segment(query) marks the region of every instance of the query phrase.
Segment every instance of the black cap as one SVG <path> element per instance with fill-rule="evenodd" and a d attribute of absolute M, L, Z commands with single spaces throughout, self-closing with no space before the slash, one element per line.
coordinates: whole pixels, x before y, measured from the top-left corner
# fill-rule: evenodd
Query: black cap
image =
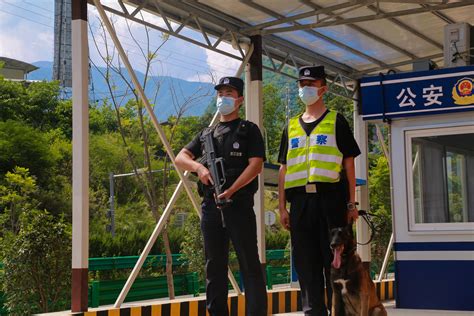
<path fill-rule="evenodd" d="M 313 80 L 324 79 L 326 76 L 324 66 L 304 66 L 306 67 L 301 67 L 299 70 L 299 76 L 298 81 L 303 80 Z"/>
<path fill-rule="evenodd" d="M 215 90 L 219 90 L 221 88 L 225 86 L 228 86 L 233 88 L 237 90 L 239 94 L 239 96 L 243 95 L 244 85 L 244 84 L 243 80 L 237 77 L 224 77 L 219 80 L 219 84 L 214 87 Z"/>

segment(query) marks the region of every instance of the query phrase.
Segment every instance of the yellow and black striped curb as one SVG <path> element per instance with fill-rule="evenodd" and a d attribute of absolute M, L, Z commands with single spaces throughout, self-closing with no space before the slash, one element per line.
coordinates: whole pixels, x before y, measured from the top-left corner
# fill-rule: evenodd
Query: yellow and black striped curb
<path fill-rule="evenodd" d="M 395 294 L 395 280 L 393 279 L 386 279 L 388 280 L 383 280 L 380 282 L 374 282 L 376 287 L 376 291 L 377 295 L 381 301 L 390 300 L 396 299 L 395 298 L 394 292 Z"/>
<path fill-rule="evenodd" d="M 170 303 L 164 303 L 145 306 L 128 307 L 117 309 L 111 309 L 71 314 L 77 316 L 208 316 L 206 308 L 205 296 L 198 298 L 192 298 L 188 301 L 182 301 Z M 274 314 L 301 311 L 301 301 L 299 289 L 286 289 L 282 290 L 275 290 L 267 292 L 268 298 L 268 315 Z M 245 296 L 233 296 L 228 297 L 229 316 L 245 316 Z M 382 300 L 394 299 L 394 280 L 385 280 L 381 282 L 375 282 L 378 296 Z"/>

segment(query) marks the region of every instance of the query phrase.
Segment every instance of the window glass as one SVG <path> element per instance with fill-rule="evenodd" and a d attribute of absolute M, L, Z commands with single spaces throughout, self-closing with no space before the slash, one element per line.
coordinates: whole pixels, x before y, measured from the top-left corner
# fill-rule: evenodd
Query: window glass
<path fill-rule="evenodd" d="M 474 132 L 465 134 L 416 137 L 411 138 L 412 145 L 411 166 L 413 189 L 415 223 L 451 223 L 474 222 Z"/>

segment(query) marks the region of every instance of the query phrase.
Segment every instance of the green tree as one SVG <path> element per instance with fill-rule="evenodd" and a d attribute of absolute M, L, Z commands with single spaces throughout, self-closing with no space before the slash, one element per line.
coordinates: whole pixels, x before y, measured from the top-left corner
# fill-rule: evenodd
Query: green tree
<path fill-rule="evenodd" d="M 17 82 L 10 81 L 0 78 L 0 121 L 15 120 L 22 120 L 25 112 L 25 87 Z"/>
<path fill-rule="evenodd" d="M 353 128 L 353 102 L 349 99 L 336 95 L 330 94 L 326 94 L 325 97 L 325 102 L 328 109 L 336 111 L 344 116 L 348 122 L 352 130 Z"/>
<path fill-rule="evenodd" d="M 30 126 L 43 130 L 48 130 L 54 127 L 55 117 L 55 110 L 60 102 L 59 97 L 60 92 L 59 81 L 54 81 L 52 82 L 35 82 L 30 84 L 25 91 L 26 92 L 25 101 L 25 111 L 22 115 L 24 121 L 28 122 Z"/>
<path fill-rule="evenodd" d="M 281 138 L 281 133 L 286 123 L 285 119 L 286 117 L 285 106 L 281 98 L 277 87 L 272 84 L 268 84 L 263 87 L 263 122 L 264 128 L 262 132 L 266 140 L 266 144 L 268 156 L 267 159 L 271 162 L 276 162 L 279 150 Z"/>
<path fill-rule="evenodd" d="M 3 241 L 3 250 L 4 272 L 3 288 L 6 298 L 6 306 L 11 315 L 29 315 L 33 313 L 63 310 L 69 306 L 71 253 L 71 234 L 70 225 L 66 224 L 63 219 L 56 219 L 46 211 L 41 211 L 35 209 L 31 209 L 23 213 L 20 220 L 20 230 L 18 235 Z"/>
<path fill-rule="evenodd" d="M 52 158 L 48 144 L 46 135 L 38 130 L 28 126 L 20 122 L 10 120 L 5 122 L 0 122 L 0 176 L 12 170 L 17 166 L 28 168 L 31 174 L 34 175 L 39 183 L 44 183 L 48 181 L 48 177 L 54 162 Z"/>
<path fill-rule="evenodd" d="M 371 209 L 376 216 L 372 217 L 373 221 L 377 228 L 376 234 L 372 243 L 372 267 L 379 271 L 382 264 L 383 260 L 392 231 L 391 201 L 390 182 L 390 172 L 388 163 L 385 156 L 377 156 L 370 159 L 372 163 L 369 172 L 369 190 Z"/>
<path fill-rule="evenodd" d="M 0 185 L 0 227 L 3 227 L 2 232 L 10 232 L 17 234 L 19 230 L 19 219 L 21 214 L 37 206 L 38 202 L 30 197 L 37 191 L 35 179 L 30 176 L 27 168 L 15 167 L 13 172 L 8 172 L 5 176 L 5 185 Z M 0 238 L 2 235 L 0 232 Z"/>

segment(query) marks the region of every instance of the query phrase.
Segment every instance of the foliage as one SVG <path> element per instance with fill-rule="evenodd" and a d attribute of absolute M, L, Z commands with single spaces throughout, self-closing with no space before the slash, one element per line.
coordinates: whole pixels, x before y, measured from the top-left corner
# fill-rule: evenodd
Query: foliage
<path fill-rule="evenodd" d="M 372 247 L 372 265 L 379 271 L 383 261 L 386 250 L 392 231 L 391 201 L 390 198 L 391 194 L 390 189 L 390 173 L 388 163 L 384 156 L 378 156 L 371 159 L 372 164 L 369 173 L 369 189 L 371 208 L 372 212 L 377 216 L 372 217 L 377 230 Z"/>
<path fill-rule="evenodd" d="M 185 257 L 188 261 L 188 270 L 191 272 L 197 272 L 199 276 L 201 282 L 205 280 L 205 273 L 204 269 L 205 259 L 203 247 L 203 238 L 200 229 L 200 220 L 198 216 L 193 213 L 188 218 L 184 227 L 184 239 L 181 245 L 181 253 L 185 255 Z"/>
<path fill-rule="evenodd" d="M 29 169 L 30 173 L 36 177 L 39 183 L 45 183 L 50 174 L 50 169 L 54 163 L 48 146 L 47 139 L 44 134 L 33 128 L 18 121 L 9 120 L 5 122 L 0 122 L 0 175 L 4 175 L 7 172 L 13 170 L 15 166 L 21 166 Z"/>
<path fill-rule="evenodd" d="M 267 153 L 267 160 L 270 162 L 276 162 L 279 150 L 281 137 L 281 132 L 285 125 L 285 120 L 286 116 L 285 107 L 279 95 L 277 87 L 271 84 L 268 84 L 263 87 L 263 120 L 264 130 L 261 132 L 264 134 L 266 141 Z"/>
<path fill-rule="evenodd" d="M 3 286 L 6 297 L 6 305 L 12 315 L 23 315 L 41 312 L 47 312 L 66 309 L 69 305 L 70 285 L 71 235 L 70 226 L 61 219 L 57 219 L 47 212 L 34 209 L 30 209 L 21 215 L 19 234 L 3 243 L 3 253 L 5 277 Z"/>
<path fill-rule="evenodd" d="M 20 215 L 37 206 L 37 201 L 36 201 L 30 197 L 36 192 L 37 188 L 35 179 L 29 176 L 28 169 L 20 167 L 15 167 L 13 172 L 7 172 L 5 179 L 5 185 L 0 185 L 0 224 L 3 233 L 10 232 L 14 234 L 18 233 L 20 227 L 19 223 Z M 0 232 L 0 237 L 3 235 Z"/>
<path fill-rule="evenodd" d="M 330 94 L 326 94 L 325 97 L 326 101 L 326 105 L 328 109 L 336 111 L 344 116 L 348 122 L 352 130 L 353 128 L 353 102 L 350 100 L 346 98 L 339 96 Z"/>
<path fill-rule="evenodd" d="M 266 245 L 266 249 L 270 250 L 275 249 L 285 249 L 288 242 L 289 242 L 290 236 L 289 231 L 282 229 L 274 230 L 266 229 L 265 241 Z"/>

